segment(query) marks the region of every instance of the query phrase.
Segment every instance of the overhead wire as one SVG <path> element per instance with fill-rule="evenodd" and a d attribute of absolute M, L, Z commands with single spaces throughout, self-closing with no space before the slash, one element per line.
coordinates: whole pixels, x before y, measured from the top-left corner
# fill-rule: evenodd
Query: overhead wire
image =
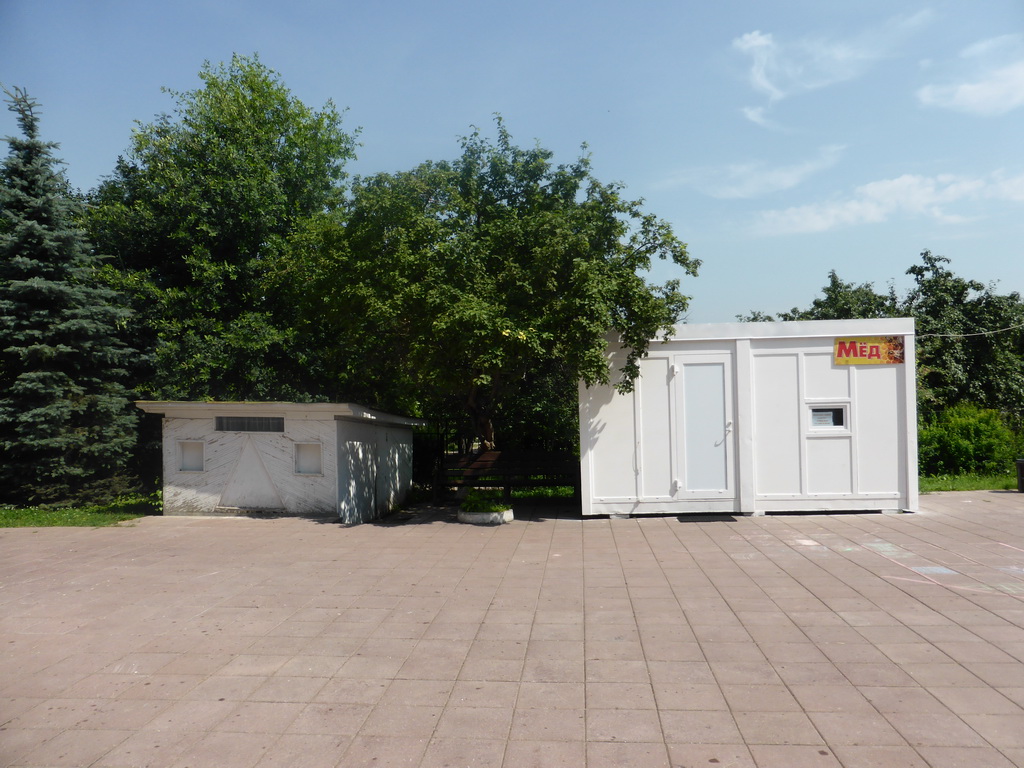
<path fill-rule="evenodd" d="M 1024 328 L 1024 323 L 995 330 L 972 333 L 954 334 L 922 334 L 916 335 L 916 338 L 963 338 L 992 335 L 1018 329 Z"/>

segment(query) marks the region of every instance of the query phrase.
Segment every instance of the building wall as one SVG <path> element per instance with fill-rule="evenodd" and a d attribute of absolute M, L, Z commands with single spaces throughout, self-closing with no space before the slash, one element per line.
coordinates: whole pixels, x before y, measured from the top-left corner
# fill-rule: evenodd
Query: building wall
<path fill-rule="evenodd" d="M 280 511 L 295 514 L 331 514 L 335 509 L 337 462 L 335 446 L 335 421 L 331 420 L 284 419 L 284 433 L 215 431 L 215 419 L 211 418 L 165 418 L 163 422 L 164 512 L 170 515 L 202 515 L 238 509 Z M 296 472 L 296 445 L 320 447 L 320 473 L 302 474 Z M 195 445 L 202 445 L 202 470 L 183 468 L 183 458 L 195 458 Z"/>
<path fill-rule="evenodd" d="M 336 423 L 338 447 L 337 510 L 342 522 L 353 524 L 372 520 L 395 508 L 405 499 L 412 482 L 412 430 L 404 427 L 361 423 L 340 420 Z"/>
<path fill-rule="evenodd" d="M 821 502 L 826 508 L 853 503 L 874 507 L 898 509 L 906 496 L 906 433 L 910 430 L 905 405 L 907 366 L 833 366 L 832 338 L 800 340 L 757 340 L 751 342 L 753 412 L 754 486 L 758 510 L 781 510 L 791 508 L 794 502 Z M 815 411 L 827 416 L 829 411 L 842 413 L 842 426 L 815 424 Z"/>

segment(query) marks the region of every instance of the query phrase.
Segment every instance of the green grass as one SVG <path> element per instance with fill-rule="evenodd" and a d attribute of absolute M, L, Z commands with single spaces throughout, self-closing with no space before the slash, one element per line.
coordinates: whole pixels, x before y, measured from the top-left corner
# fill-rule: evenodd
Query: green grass
<path fill-rule="evenodd" d="M 573 499 L 575 495 L 575 489 L 571 486 L 554 486 L 552 487 L 518 488 L 513 488 L 512 493 L 513 499 L 527 500 L 532 499 Z"/>
<path fill-rule="evenodd" d="M 148 496 L 134 495 L 120 498 L 110 504 L 61 507 L 24 507 L 0 506 L 0 528 L 23 527 L 51 527 L 55 526 L 74 527 L 96 527 L 107 526 L 149 515 L 160 514 L 160 500 L 155 494 Z"/>
<path fill-rule="evenodd" d="M 923 493 L 943 491 L 1003 490 L 1017 490 L 1017 484 L 1016 473 L 1001 473 L 1003 474 L 983 475 L 974 474 L 958 475 L 943 475 L 919 478 L 919 490 Z"/>

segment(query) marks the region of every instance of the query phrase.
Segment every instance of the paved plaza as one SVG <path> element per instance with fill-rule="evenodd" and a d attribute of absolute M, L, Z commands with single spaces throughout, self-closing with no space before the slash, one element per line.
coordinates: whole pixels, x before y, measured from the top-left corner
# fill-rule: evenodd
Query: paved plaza
<path fill-rule="evenodd" d="M 113 528 L 0 529 L 0 766 L 259 768 L 634 766 L 649 768 L 999 768 L 1024 765 L 1024 494 L 1009 491 L 923 495 L 921 512 L 910 515 L 855 514 L 586 520 L 553 506 L 520 506 L 509 526 L 479 527 L 454 523 L 454 508 L 424 507 L 382 523 L 350 527 L 309 519 L 147 518 Z"/>

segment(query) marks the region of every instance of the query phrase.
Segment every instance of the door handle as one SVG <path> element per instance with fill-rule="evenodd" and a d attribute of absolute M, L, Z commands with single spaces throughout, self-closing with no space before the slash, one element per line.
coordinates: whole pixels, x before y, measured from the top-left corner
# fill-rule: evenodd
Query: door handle
<path fill-rule="evenodd" d="M 731 420 L 726 423 L 724 433 L 722 439 L 715 443 L 716 448 L 724 444 L 728 435 L 730 434 L 732 430 L 733 423 Z"/>

